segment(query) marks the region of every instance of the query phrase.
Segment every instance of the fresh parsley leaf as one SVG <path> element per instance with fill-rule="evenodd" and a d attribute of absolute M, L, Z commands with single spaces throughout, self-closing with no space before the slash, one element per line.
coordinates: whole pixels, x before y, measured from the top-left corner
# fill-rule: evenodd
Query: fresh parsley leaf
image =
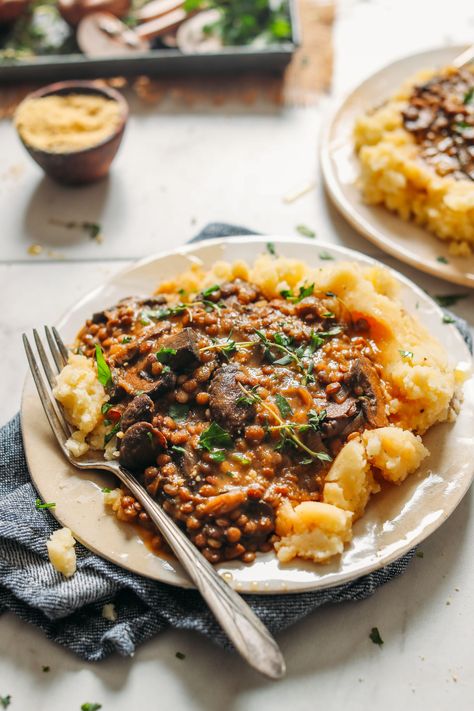
<path fill-rule="evenodd" d="M 455 123 L 455 126 L 462 131 L 466 129 L 468 129 L 472 128 L 471 124 L 464 121 L 460 121 Z"/>
<path fill-rule="evenodd" d="M 40 500 L 42 499 L 37 498 L 35 501 L 35 508 L 38 510 L 42 510 L 55 508 L 56 504 L 55 502 L 44 503 Z"/>
<path fill-rule="evenodd" d="M 153 433 L 149 431 L 146 434 L 149 440 L 153 445 L 154 440 L 153 437 Z"/>
<path fill-rule="evenodd" d="M 437 261 L 444 264 L 448 264 L 449 263 L 447 258 L 441 255 L 436 258 Z"/>
<path fill-rule="evenodd" d="M 413 352 L 407 350 L 401 349 L 399 349 L 399 352 L 403 359 L 404 358 L 413 358 Z"/>
<path fill-rule="evenodd" d="M 299 288 L 299 292 L 296 296 L 289 290 L 283 290 L 280 292 L 281 296 L 292 303 L 296 304 L 301 302 L 305 298 L 312 295 L 314 291 L 314 283 L 307 286 L 302 286 Z"/>
<path fill-rule="evenodd" d="M 219 284 L 215 284 L 211 286 L 202 291 L 201 294 L 204 298 L 206 298 L 217 291 L 219 291 L 220 287 Z"/>
<path fill-rule="evenodd" d="M 3 709 L 9 708 L 7 707 L 10 706 L 11 700 L 11 695 L 7 695 L 3 697 L 0 697 L 0 704 Z"/>
<path fill-rule="evenodd" d="M 474 88 L 470 88 L 465 94 L 463 100 L 463 104 L 465 105 L 469 104 L 473 101 L 474 95 Z"/>
<path fill-rule="evenodd" d="M 266 244 L 266 248 L 269 254 L 275 257 L 277 256 L 277 255 L 274 243 L 272 242 L 267 242 Z"/>
<path fill-rule="evenodd" d="M 84 221 L 82 224 L 82 228 L 86 231 L 91 239 L 96 239 L 100 234 L 102 230 L 100 224 L 98 223 Z"/>
<path fill-rule="evenodd" d="M 106 388 L 112 383 L 112 378 L 110 368 L 105 360 L 104 355 L 102 349 L 97 343 L 95 346 L 95 356 L 97 365 L 98 375 L 99 382 Z"/>
<path fill-rule="evenodd" d="M 156 359 L 161 363 L 165 364 L 169 362 L 170 358 L 176 354 L 178 350 L 171 348 L 161 348 L 156 354 Z"/>
<path fill-rule="evenodd" d="M 436 295 L 433 297 L 440 307 L 450 307 L 456 305 L 459 301 L 464 299 L 468 297 L 468 293 L 462 293 L 460 294 L 456 294 Z"/>
<path fill-rule="evenodd" d="M 175 653 L 175 655 L 177 659 L 184 660 L 186 657 L 187 656 L 183 653 L 179 651 Z"/>
<path fill-rule="evenodd" d="M 98 710 L 102 708 L 102 704 L 97 703 L 86 702 L 81 705 L 81 711 L 100 711 Z"/>
<path fill-rule="evenodd" d="M 275 401 L 282 417 L 286 418 L 290 417 L 293 413 L 291 406 L 287 399 L 278 392 L 275 396 Z"/>
<path fill-rule="evenodd" d="M 44 665 L 42 667 L 42 672 L 44 673 L 48 673 L 50 670 L 50 666 Z"/>
<path fill-rule="evenodd" d="M 421 550 L 417 550 L 416 553 L 416 557 L 421 558 L 421 559 L 424 558 L 424 552 Z"/>
<path fill-rule="evenodd" d="M 181 455 L 186 453 L 186 449 L 184 447 L 176 445 L 173 445 L 170 449 L 171 452 Z"/>
<path fill-rule="evenodd" d="M 448 314 L 444 314 L 442 320 L 443 323 L 446 324 L 451 324 L 455 323 L 455 318 L 452 316 Z"/>
<path fill-rule="evenodd" d="M 107 402 L 103 404 L 101 408 L 101 412 L 103 415 L 107 414 L 107 412 L 114 406 L 109 402 Z"/>
<path fill-rule="evenodd" d="M 300 224 L 296 226 L 296 231 L 303 236 L 310 238 L 314 238 L 316 237 L 316 233 L 304 224 Z"/>
<path fill-rule="evenodd" d="M 213 449 L 210 453 L 209 455 L 212 461 L 219 462 L 219 463 L 225 461 L 226 457 L 226 453 L 225 450 L 221 449 Z"/>
<path fill-rule="evenodd" d="M 329 253 L 324 251 L 319 253 L 319 258 L 322 260 L 334 260 L 334 257 L 330 254 Z"/>
<path fill-rule="evenodd" d="M 120 429 L 120 421 L 114 425 L 114 426 L 110 432 L 106 433 L 104 437 L 104 446 L 110 442 Z"/>
<path fill-rule="evenodd" d="M 131 342 L 132 341 L 132 337 L 130 336 L 124 336 L 121 341 L 121 344 L 127 344 Z"/>
<path fill-rule="evenodd" d="M 170 405 L 169 410 L 169 416 L 177 422 L 181 422 L 185 421 L 189 412 L 189 405 L 184 403 L 179 403 L 175 402 Z"/>
<path fill-rule="evenodd" d="M 373 627 L 370 632 L 369 637 L 373 643 L 379 645 L 377 646 L 381 646 L 385 643 L 384 642 L 377 627 Z"/>
<path fill-rule="evenodd" d="M 202 432 L 199 439 L 199 447 L 209 452 L 213 452 L 213 450 L 220 450 L 232 447 L 233 443 L 232 437 L 228 432 L 215 422 L 212 422 L 207 429 Z M 218 458 L 216 461 L 223 461 Z"/>
<path fill-rule="evenodd" d="M 161 373 L 164 374 L 170 372 L 171 369 L 169 365 L 164 365 L 162 370 Z"/>
<path fill-rule="evenodd" d="M 247 466 L 251 464 L 251 459 L 242 453 L 238 452 L 234 452 L 229 456 L 232 460 L 236 461 L 244 466 Z"/>

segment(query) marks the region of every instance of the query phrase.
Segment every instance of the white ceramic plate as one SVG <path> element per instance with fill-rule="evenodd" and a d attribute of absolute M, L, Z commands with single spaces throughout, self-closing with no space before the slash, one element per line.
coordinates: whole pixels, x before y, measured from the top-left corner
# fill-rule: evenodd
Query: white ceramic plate
<path fill-rule="evenodd" d="M 328 193 L 336 206 L 352 226 L 382 249 L 416 268 L 455 283 L 474 287 L 474 254 L 469 257 L 452 257 L 448 251 L 448 245 L 425 229 L 404 221 L 384 207 L 367 205 L 363 202 L 361 194 L 355 183 L 359 173 L 359 163 L 354 151 L 352 134 L 355 120 L 368 109 L 378 105 L 391 96 L 401 84 L 420 70 L 445 66 L 462 51 L 465 47 L 445 47 L 410 56 L 390 64 L 370 77 L 349 94 L 331 115 L 325 127 L 321 144 L 321 157 L 323 174 Z M 447 263 L 439 262 L 438 257 L 446 258 Z"/>
<path fill-rule="evenodd" d="M 251 566 L 236 562 L 219 565 L 219 569 L 239 591 L 257 593 L 276 593 L 314 590 L 347 582 L 387 564 L 402 555 L 432 532 L 452 513 L 470 484 L 474 469 L 474 378 L 465 385 L 465 402 L 456 423 L 435 426 L 424 439 L 432 454 L 420 470 L 399 487 L 390 487 L 372 499 L 364 516 L 354 527 L 354 539 L 341 558 L 328 565 L 319 566 L 301 561 L 281 566 L 273 553 L 261 554 Z M 54 442 L 31 379 L 27 378 L 22 405 L 22 426 L 27 458 L 32 478 L 43 500 L 56 502 L 56 508 L 51 511 L 61 524 L 68 526 L 83 544 L 103 557 L 137 573 L 168 583 L 185 587 L 190 586 L 178 564 L 154 555 L 144 545 L 132 527 L 120 523 L 104 509 L 101 487 L 114 485 L 113 479 L 102 473 L 82 474 L 66 463 Z M 161 281 L 182 271 L 197 260 L 208 268 L 217 260 L 245 259 L 250 262 L 265 250 L 266 240 L 240 237 L 185 246 L 174 253 L 154 256 L 126 269 L 71 308 L 57 325 L 66 341 L 71 342 L 87 317 L 129 295 L 150 295 Z M 442 313 L 437 305 L 420 289 L 400 275 L 396 275 L 402 285 L 401 297 L 407 310 L 417 315 L 435 336 L 443 341 L 454 363 L 461 361 L 470 362 L 470 355 L 459 333 L 453 326 L 442 323 Z M 337 260 L 352 260 L 364 263 L 374 263 L 369 258 L 347 249 L 328 245 L 313 245 L 307 240 L 288 240 L 270 237 L 280 255 L 295 257 L 311 265 L 320 264 L 318 253 L 322 248 Z"/>

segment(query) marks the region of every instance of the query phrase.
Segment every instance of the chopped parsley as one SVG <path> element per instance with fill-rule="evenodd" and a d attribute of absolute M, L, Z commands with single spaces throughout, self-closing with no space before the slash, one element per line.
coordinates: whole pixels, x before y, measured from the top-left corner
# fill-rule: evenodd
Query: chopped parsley
<path fill-rule="evenodd" d="M 455 318 L 452 316 L 448 314 L 444 314 L 442 320 L 443 323 L 446 324 L 451 324 L 455 323 Z"/>
<path fill-rule="evenodd" d="M 219 284 L 215 284 L 211 286 L 202 291 L 201 294 L 204 298 L 206 298 L 217 291 L 219 291 L 220 287 Z"/>
<path fill-rule="evenodd" d="M 231 436 L 228 432 L 215 422 L 212 422 L 207 429 L 202 432 L 199 439 L 199 447 L 210 453 L 210 457 L 213 461 L 222 462 L 225 460 L 226 456 L 225 450 L 233 446 L 233 441 Z"/>
<path fill-rule="evenodd" d="M 101 490 L 101 492 L 105 494 L 107 493 L 111 493 L 112 489 L 108 487 L 103 487 Z"/>
<path fill-rule="evenodd" d="M 383 646 L 384 642 L 377 627 L 373 627 L 370 632 L 369 637 L 373 643 L 379 646 Z"/>
<path fill-rule="evenodd" d="M 449 263 L 447 258 L 443 256 L 439 256 L 435 259 L 440 263 L 444 264 L 448 264 Z"/>
<path fill-rule="evenodd" d="M 42 668 L 42 672 L 44 673 L 48 673 L 50 670 L 50 666 L 46 665 L 43 665 Z"/>
<path fill-rule="evenodd" d="M 286 398 L 279 393 L 277 393 L 275 397 L 275 401 L 282 417 L 286 418 L 292 415 L 293 411 L 290 404 Z"/>
<path fill-rule="evenodd" d="M 175 402 L 170 405 L 169 410 L 169 416 L 177 422 L 181 422 L 185 421 L 189 412 L 189 405 L 184 403 L 179 403 Z"/>
<path fill-rule="evenodd" d="M 329 253 L 324 251 L 319 253 L 319 258 L 322 260 L 334 260 L 334 257 L 330 254 Z"/>
<path fill-rule="evenodd" d="M 99 382 L 106 388 L 112 383 L 112 378 L 110 369 L 107 363 L 106 363 L 102 349 L 97 343 L 95 346 L 95 357 L 97 365 L 98 375 Z"/>
<path fill-rule="evenodd" d="M 170 449 L 171 452 L 177 454 L 181 455 L 186 453 L 186 449 L 184 447 L 177 445 L 173 445 Z"/>
<path fill-rule="evenodd" d="M 5 709 L 10 705 L 11 701 L 11 695 L 7 695 L 3 697 L 0 697 L 0 706 L 4 709 Z"/>
<path fill-rule="evenodd" d="M 464 299 L 468 297 L 468 293 L 462 293 L 460 294 L 456 294 L 436 295 L 433 297 L 440 307 L 450 307 L 456 305 L 459 301 Z"/>
<path fill-rule="evenodd" d="M 187 656 L 183 653 L 179 651 L 178 650 L 175 655 L 177 659 L 182 660 L 184 660 L 186 657 Z"/>
<path fill-rule="evenodd" d="M 105 434 L 104 439 L 104 446 L 108 444 L 119 431 L 121 426 L 119 420 L 109 432 Z"/>
<path fill-rule="evenodd" d="M 474 94 L 474 88 L 470 88 L 465 94 L 463 100 L 463 104 L 465 105 L 469 104 L 473 102 Z"/>
<path fill-rule="evenodd" d="M 413 352 L 407 350 L 401 349 L 399 349 L 399 352 L 403 359 L 404 358 L 413 358 Z"/>
<path fill-rule="evenodd" d="M 269 254 L 275 257 L 277 256 L 277 255 L 274 243 L 272 242 L 267 242 L 266 244 L 266 248 Z"/>
<path fill-rule="evenodd" d="M 124 336 L 121 341 L 121 344 L 127 344 L 131 342 L 132 341 L 132 337 L 130 336 Z"/>
<path fill-rule="evenodd" d="M 305 225 L 304 224 L 300 224 L 296 226 L 296 231 L 303 236 L 310 238 L 314 238 L 316 237 L 316 233 L 311 229 Z"/>
<path fill-rule="evenodd" d="M 307 286 L 301 286 L 297 295 L 293 294 L 291 290 L 283 290 L 280 292 L 281 296 L 292 303 L 296 304 L 301 302 L 305 298 L 312 295 L 314 291 L 314 283 Z"/>
<path fill-rule="evenodd" d="M 176 355 L 177 350 L 172 348 L 161 348 L 156 354 L 156 360 L 163 364 L 167 364 L 172 356 Z"/>
<path fill-rule="evenodd" d="M 43 503 L 39 497 L 35 501 L 35 508 L 38 510 L 42 510 L 51 509 L 55 507 L 56 503 L 53 502 Z"/>
<path fill-rule="evenodd" d="M 243 465 L 243 466 L 247 466 L 251 464 L 251 459 L 242 453 L 238 452 L 233 452 L 230 456 L 231 459 Z"/>
<path fill-rule="evenodd" d="M 81 705 L 81 711 L 100 711 L 98 710 L 102 708 L 102 705 L 98 703 L 90 702 L 86 702 Z"/>

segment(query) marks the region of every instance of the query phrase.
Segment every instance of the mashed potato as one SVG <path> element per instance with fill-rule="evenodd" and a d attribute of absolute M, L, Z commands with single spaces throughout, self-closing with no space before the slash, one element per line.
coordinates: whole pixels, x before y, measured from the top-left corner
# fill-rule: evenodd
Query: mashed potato
<path fill-rule="evenodd" d="M 80 456 L 87 452 L 90 446 L 85 437 L 92 435 L 90 444 L 96 448 L 102 448 L 104 437 L 100 427 L 103 419 L 101 412 L 102 405 L 106 402 L 107 398 L 104 388 L 98 380 L 96 362 L 84 356 L 71 353 L 67 364 L 59 374 L 53 393 L 57 400 L 62 404 L 68 420 L 77 429 L 65 444 L 67 448 L 73 456 Z"/>
<path fill-rule="evenodd" d="M 76 542 L 69 528 L 62 528 L 53 532 L 47 543 L 48 554 L 50 561 L 56 570 L 67 577 L 71 577 L 76 571 L 76 555 L 74 546 Z"/>
<path fill-rule="evenodd" d="M 470 180 L 457 180 L 448 176 L 440 176 L 420 155 L 420 151 L 414 137 L 403 125 L 402 112 L 407 106 L 413 86 L 424 83 L 433 76 L 435 72 L 422 72 L 408 82 L 384 105 L 359 117 L 355 124 L 354 133 L 355 146 L 361 165 L 360 184 L 364 198 L 371 205 L 384 205 L 405 220 L 413 219 L 416 223 L 427 228 L 441 239 L 450 241 L 450 250 L 453 255 L 469 256 L 474 245 L 474 182 Z"/>

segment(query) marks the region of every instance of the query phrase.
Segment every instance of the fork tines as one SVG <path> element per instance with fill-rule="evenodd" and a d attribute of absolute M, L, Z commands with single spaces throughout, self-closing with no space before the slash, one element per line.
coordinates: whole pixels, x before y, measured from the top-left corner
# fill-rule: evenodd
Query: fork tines
<path fill-rule="evenodd" d="M 27 336 L 23 333 L 23 341 L 29 365 L 42 405 L 51 427 L 61 447 L 65 453 L 64 442 L 71 434 L 71 430 L 62 411 L 61 407 L 52 394 L 52 389 L 55 384 L 56 376 L 67 362 L 68 352 L 56 328 L 45 327 L 46 338 L 54 364 L 54 370 L 52 366 L 38 331 L 34 329 L 33 334 L 41 365 L 47 380 L 45 380 L 42 374 L 32 347 Z"/>

